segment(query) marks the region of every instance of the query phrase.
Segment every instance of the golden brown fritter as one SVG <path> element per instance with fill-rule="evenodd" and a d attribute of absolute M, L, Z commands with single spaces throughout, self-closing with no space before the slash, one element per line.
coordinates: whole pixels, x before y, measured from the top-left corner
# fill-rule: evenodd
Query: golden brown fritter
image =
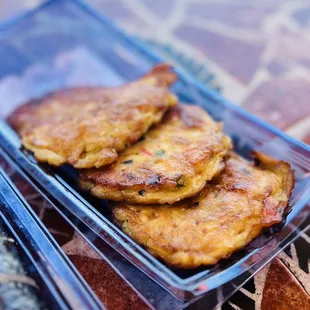
<path fill-rule="evenodd" d="M 172 203 L 197 194 L 204 186 L 206 181 L 210 179 L 224 168 L 224 160 L 228 155 L 232 146 L 230 138 L 224 135 L 221 124 L 215 122 L 201 107 L 190 105 L 181 104 L 168 111 L 162 122 L 146 134 L 144 140 L 126 149 L 114 164 L 100 169 L 83 170 L 80 175 L 82 188 L 90 190 L 97 197 L 111 200 L 132 202 L 145 204 L 150 203 Z"/>
<path fill-rule="evenodd" d="M 229 257 L 233 252 L 242 248 L 255 238 L 262 233 L 263 229 L 281 221 L 294 185 L 294 176 L 289 164 L 271 158 L 258 152 L 255 156 L 256 164 L 247 161 L 236 155 L 229 159 L 223 172 L 206 185 L 202 192 L 196 196 L 173 205 L 155 205 L 149 206 L 117 204 L 112 209 L 116 221 L 131 238 L 142 245 L 155 256 L 160 258 L 170 265 L 182 268 L 193 268 L 203 265 L 216 264 L 220 259 Z"/>
<path fill-rule="evenodd" d="M 148 74 L 139 80 L 123 86 L 111 88 L 98 87 L 94 88 L 82 88 L 72 89 L 56 92 L 38 100 L 34 100 L 16 110 L 9 118 L 9 123 L 19 132 L 24 146 L 31 151 L 39 161 L 47 162 L 52 165 L 58 166 L 65 163 L 71 164 L 76 168 L 83 168 L 100 167 L 114 162 L 118 158 L 118 153 L 137 141 L 148 129 L 153 124 L 159 122 L 166 111 L 177 103 L 177 98 L 166 88 L 176 80 L 176 75 L 170 71 L 170 65 L 161 65 L 156 67 Z"/>

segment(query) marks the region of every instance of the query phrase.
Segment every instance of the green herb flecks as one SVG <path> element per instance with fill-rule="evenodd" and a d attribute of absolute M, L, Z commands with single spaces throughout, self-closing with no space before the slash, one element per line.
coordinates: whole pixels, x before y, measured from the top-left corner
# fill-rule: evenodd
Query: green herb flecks
<path fill-rule="evenodd" d="M 126 164 L 130 164 L 134 161 L 131 159 L 129 160 L 124 161 L 121 163 Z"/>
<path fill-rule="evenodd" d="M 184 177 L 183 175 L 179 175 L 176 180 L 177 184 L 176 186 L 177 188 L 181 188 L 185 186 L 184 181 Z"/>
<path fill-rule="evenodd" d="M 251 175 L 250 169 L 249 171 L 247 168 L 243 168 L 242 171 L 245 175 Z"/>
<path fill-rule="evenodd" d="M 165 151 L 163 150 L 157 150 L 155 153 L 155 154 L 157 157 L 161 157 L 165 155 Z"/>

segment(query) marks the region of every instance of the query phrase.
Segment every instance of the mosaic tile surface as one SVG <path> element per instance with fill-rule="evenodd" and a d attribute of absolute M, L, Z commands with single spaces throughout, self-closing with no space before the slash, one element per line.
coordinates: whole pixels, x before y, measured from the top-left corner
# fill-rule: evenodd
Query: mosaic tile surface
<path fill-rule="evenodd" d="M 225 96 L 257 115 L 306 143 L 310 144 L 310 105 L 309 101 L 310 89 L 310 2 L 299 0 L 265 0 L 257 1 L 237 0 L 233 1 L 223 0 L 185 0 L 181 1 L 151 0 L 92 0 L 88 1 L 130 33 L 152 44 L 156 48 L 168 45 L 204 65 L 215 77 L 216 83 Z M 251 309 L 259 310 L 310 309 L 310 222 L 308 227 L 300 237 L 232 297 L 220 309 Z M 96 278 L 96 274 L 90 274 L 87 265 L 96 263 L 96 258 L 85 257 L 82 252 L 80 243 L 75 243 L 71 230 L 59 230 L 60 217 L 55 220 L 55 215 L 46 203 L 24 183 L 18 185 L 26 198 L 67 253 L 80 271 L 109 309 L 142 309 L 146 307 L 135 293 L 127 286 L 122 287 L 122 281 L 109 266 L 99 261 L 96 267 L 97 273 L 107 274 L 119 288 L 119 295 L 115 296 L 109 289 Z M 0 0 L 0 19 L 6 19 L 37 5 L 41 1 L 35 0 L 16 1 Z M 15 174 L 6 167 L 13 179 Z"/>

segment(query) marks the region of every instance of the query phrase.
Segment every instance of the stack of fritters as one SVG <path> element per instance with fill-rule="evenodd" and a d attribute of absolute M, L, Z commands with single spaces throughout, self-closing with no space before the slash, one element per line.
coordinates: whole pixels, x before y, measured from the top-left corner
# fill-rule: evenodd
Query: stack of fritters
<path fill-rule="evenodd" d="M 199 106 L 177 103 L 177 98 L 167 89 L 177 78 L 168 65 L 160 65 L 139 80 L 118 88 L 83 88 L 61 91 L 27 104 L 15 111 L 8 120 L 19 133 L 24 146 L 33 152 L 36 158 L 56 166 L 67 163 L 77 168 L 90 168 L 80 170 L 80 182 L 82 187 L 97 197 L 114 201 L 111 206 L 116 223 L 133 239 L 142 245 L 155 256 L 159 257 L 173 267 L 190 268 L 213 264 L 242 248 L 259 235 L 265 228 L 282 221 L 294 184 L 294 177 L 289 164 L 255 152 L 255 162 L 250 162 L 233 153 L 231 139 L 223 133 L 221 124 L 217 123 Z"/>

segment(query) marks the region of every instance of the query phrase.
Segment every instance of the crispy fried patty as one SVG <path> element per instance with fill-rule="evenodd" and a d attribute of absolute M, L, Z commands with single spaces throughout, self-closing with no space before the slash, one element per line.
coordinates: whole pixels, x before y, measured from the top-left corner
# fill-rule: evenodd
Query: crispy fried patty
<path fill-rule="evenodd" d="M 161 123 L 147 133 L 143 140 L 125 150 L 114 164 L 100 169 L 83 170 L 80 175 L 82 188 L 90 190 L 96 197 L 112 200 L 146 204 L 151 203 L 172 203 L 196 194 L 204 187 L 205 183 L 224 168 L 224 160 L 228 155 L 232 146 L 230 138 L 224 135 L 221 124 L 214 122 L 208 114 L 200 107 L 191 105 L 180 104 L 168 112 Z"/>
<path fill-rule="evenodd" d="M 202 192 L 193 198 L 182 201 L 174 205 L 156 205 L 146 206 L 118 203 L 112 209 L 116 221 L 129 236 L 144 247 L 155 256 L 160 258 L 170 265 L 182 268 L 193 268 L 203 265 L 216 264 L 220 259 L 229 257 L 233 252 L 242 248 L 255 238 L 262 233 L 263 229 L 281 221 L 294 185 L 294 177 L 289 164 L 271 158 L 258 152 L 255 156 L 255 164 L 235 155 L 229 160 L 223 172 L 206 185 Z"/>
<path fill-rule="evenodd" d="M 177 103 L 177 98 L 166 89 L 176 80 L 176 75 L 171 72 L 169 65 L 160 65 L 139 80 L 123 86 L 110 88 L 99 87 L 91 88 L 84 87 L 56 92 L 38 100 L 33 100 L 16 110 L 9 118 L 10 125 L 17 130 L 21 137 L 23 146 L 33 152 L 37 160 L 57 166 L 67 163 L 72 165 L 76 168 L 83 168 L 100 167 L 114 162 L 118 158 L 118 153 L 137 141 L 148 129 L 153 124 L 159 122 L 166 111 Z"/>

